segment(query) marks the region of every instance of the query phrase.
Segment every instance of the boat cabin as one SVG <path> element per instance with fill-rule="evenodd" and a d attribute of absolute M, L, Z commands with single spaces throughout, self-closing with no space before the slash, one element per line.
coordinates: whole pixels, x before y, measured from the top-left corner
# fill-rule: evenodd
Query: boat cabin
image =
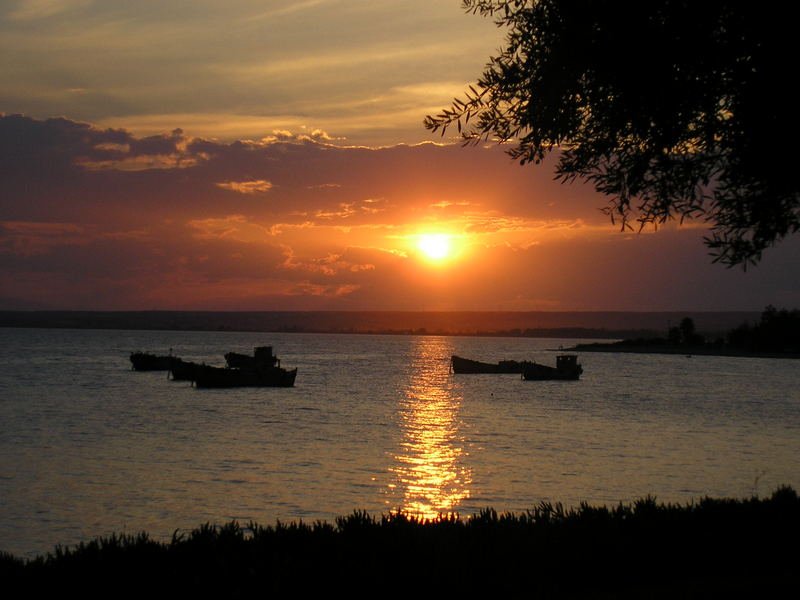
<path fill-rule="evenodd" d="M 267 367 L 280 366 L 279 360 L 272 352 L 272 346 L 254 347 L 254 355 L 256 366 L 262 368 Z"/>
<path fill-rule="evenodd" d="M 556 359 L 556 368 L 560 370 L 573 370 L 577 368 L 577 355 L 558 355 Z"/>

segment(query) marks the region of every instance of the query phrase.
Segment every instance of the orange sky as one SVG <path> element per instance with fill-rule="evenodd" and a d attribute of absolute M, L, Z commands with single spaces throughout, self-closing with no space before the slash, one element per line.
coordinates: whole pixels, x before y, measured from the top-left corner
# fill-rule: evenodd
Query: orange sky
<path fill-rule="evenodd" d="M 209 1 L 24 0 L 0 6 L 0 72 L 5 82 L 0 103 L 0 309 L 104 309 L 681 310 L 760 310 L 767 304 L 800 305 L 799 244 L 795 238 L 766 253 L 762 264 L 746 273 L 711 264 L 702 242 L 704 223 L 670 225 L 655 232 L 621 233 L 599 212 L 606 200 L 585 186 L 556 184 L 549 165 L 519 167 L 497 147 L 464 147 L 425 132 L 421 119 L 444 106 L 473 80 L 502 38 L 490 21 L 461 13 L 458 2 L 409 2 L 402 5 L 356 1 L 311 0 L 294 3 L 238 0 L 227 3 Z M 451 252 L 441 260 L 427 259 L 418 247 L 422 234 L 447 234 Z"/>

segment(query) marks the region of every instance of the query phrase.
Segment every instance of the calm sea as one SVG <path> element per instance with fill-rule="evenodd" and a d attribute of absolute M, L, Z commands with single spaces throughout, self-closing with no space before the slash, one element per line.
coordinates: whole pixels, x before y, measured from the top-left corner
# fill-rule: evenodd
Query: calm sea
<path fill-rule="evenodd" d="M 362 508 L 376 515 L 398 509 L 426 516 L 455 511 L 467 516 L 490 505 L 500 511 L 523 511 L 542 502 L 614 504 L 653 494 L 660 501 L 686 502 L 706 495 L 742 497 L 769 493 L 781 484 L 800 486 L 800 364 L 791 360 L 583 353 L 584 376 L 579 382 L 526 382 L 513 375 L 450 375 L 448 358 L 453 354 L 484 360 L 531 359 L 554 365 L 554 348 L 575 344 L 576 340 L 453 337 L 19 329 L 0 329 L 0 549 L 25 557 L 114 532 L 148 532 L 160 539 L 206 522 L 328 520 Z M 128 357 L 131 351 L 172 352 L 186 359 L 222 365 L 225 351 L 251 352 L 256 345 L 272 345 L 286 368 L 298 367 L 296 387 L 288 389 L 197 390 L 186 383 L 168 381 L 164 372 L 132 372 Z"/>

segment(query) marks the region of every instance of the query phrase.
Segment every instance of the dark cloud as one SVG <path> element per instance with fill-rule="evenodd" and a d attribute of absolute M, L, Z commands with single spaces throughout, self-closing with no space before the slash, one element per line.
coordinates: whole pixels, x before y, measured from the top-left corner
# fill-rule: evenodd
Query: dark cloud
<path fill-rule="evenodd" d="M 334 146 L 321 139 L 299 136 L 258 143 L 241 141 L 228 143 L 186 138 L 180 130 L 139 139 L 122 130 L 93 128 L 89 125 L 60 118 L 41 121 L 17 115 L 0 117 L 0 162 L 4 179 L 3 210 L 18 220 L 49 219 L 56 213 L 59 220 L 86 219 L 96 212 L 105 213 L 132 204 L 143 214 L 195 211 L 198 216 L 217 216 L 235 211 L 266 222 L 297 222 L 318 216 L 329 221 L 334 218 L 351 225 L 373 222 L 375 206 L 367 203 L 381 202 L 387 220 L 418 220 L 421 215 L 456 216 L 467 211 L 495 211 L 538 218 L 571 218 L 603 203 L 584 188 L 555 185 L 546 169 L 524 169 L 512 163 L 499 149 L 464 148 L 431 144 L 374 149 Z M 272 185 L 268 200 L 255 197 L 232 198 L 219 184 L 264 180 Z M 343 204 L 354 204 L 360 208 L 350 212 L 340 210 Z M 68 202 L 56 208 L 56 196 Z"/>

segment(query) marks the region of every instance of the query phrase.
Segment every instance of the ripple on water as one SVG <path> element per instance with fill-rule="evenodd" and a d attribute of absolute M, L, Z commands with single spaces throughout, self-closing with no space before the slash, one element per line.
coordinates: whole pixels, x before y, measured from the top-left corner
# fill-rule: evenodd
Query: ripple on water
<path fill-rule="evenodd" d="M 543 501 L 611 503 L 652 495 L 663 501 L 686 501 L 709 494 L 742 497 L 756 491 L 765 493 L 784 483 L 800 486 L 800 369 L 788 369 L 785 361 L 699 357 L 590 354 L 581 356 L 585 375 L 579 382 L 525 382 L 514 376 L 454 376 L 448 370 L 449 355 L 456 354 L 487 360 L 534 360 L 551 365 L 559 341 L 516 338 L 472 338 L 180 332 L 5 330 L 0 355 L 0 549 L 26 555 L 116 531 L 148 531 L 158 537 L 205 522 L 328 519 L 363 508 L 376 514 L 397 508 L 423 515 L 452 511 L 470 515 L 489 505 L 499 510 L 525 510 Z M 223 351 L 248 352 L 262 344 L 272 344 L 285 367 L 299 367 L 296 389 L 198 390 L 155 373 L 135 373 L 128 368 L 128 354 L 136 349 L 167 353 L 169 349 L 189 360 L 221 365 Z"/>

